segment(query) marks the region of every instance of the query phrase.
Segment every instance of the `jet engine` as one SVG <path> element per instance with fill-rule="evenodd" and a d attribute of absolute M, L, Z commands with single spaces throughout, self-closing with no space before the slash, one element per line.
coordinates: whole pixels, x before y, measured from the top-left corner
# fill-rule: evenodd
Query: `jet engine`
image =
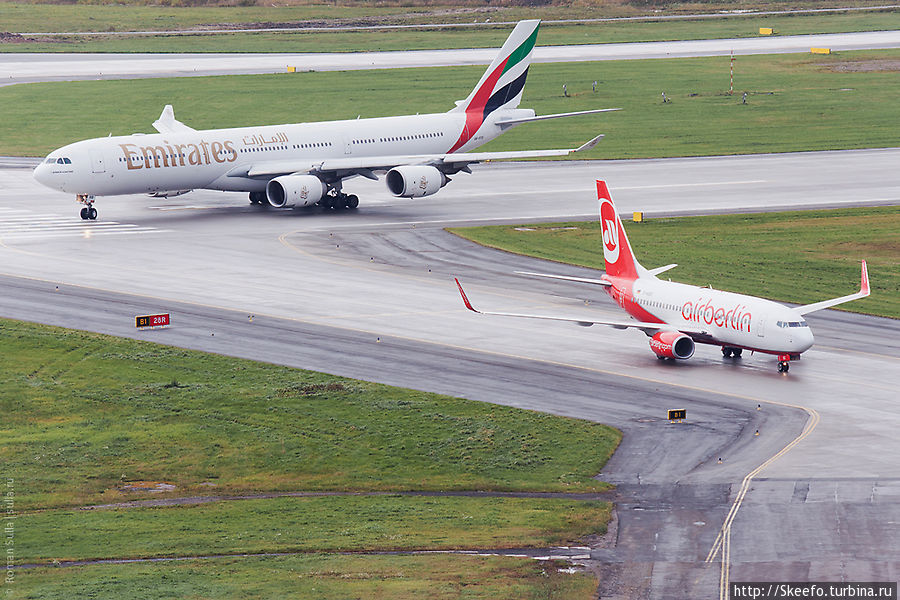
<path fill-rule="evenodd" d="M 688 336 L 679 332 L 673 331 L 661 331 L 652 336 L 650 343 L 651 349 L 660 358 L 667 358 L 683 360 L 689 359 L 693 355 L 695 347 L 694 341 Z"/>
<path fill-rule="evenodd" d="M 268 203 L 274 207 L 282 207 L 288 204 L 304 207 L 318 203 L 327 191 L 327 187 L 318 177 L 311 175 L 288 175 L 275 178 L 269 181 L 266 187 L 266 195 Z"/>
<path fill-rule="evenodd" d="M 389 190 L 394 196 L 410 198 L 422 197 L 434 194 L 449 181 L 445 174 L 435 167 L 426 165 L 411 165 L 392 168 L 386 175 L 386 183 Z"/>

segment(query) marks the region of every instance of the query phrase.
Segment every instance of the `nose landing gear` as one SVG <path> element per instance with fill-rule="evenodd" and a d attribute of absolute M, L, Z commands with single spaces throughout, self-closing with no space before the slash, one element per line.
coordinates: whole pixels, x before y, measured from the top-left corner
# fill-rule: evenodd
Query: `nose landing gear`
<path fill-rule="evenodd" d="M 792 356 L 788 354 L 783 354 L 778 356 L 778 371 L 781 373 L 786 373 L 789 371 L 790 363 Z M 799 358 L 799 355 L 796 356 Z"/>
<path fill-rule="evenodd" d="M 85 205 L 80 211 L 80 215 L 83 220 L 96 220 L 98 215 L 97 210 L 93 207 L 94 197 L 93 195 L 80 194 L 75 197 L 77 201 Z"/>

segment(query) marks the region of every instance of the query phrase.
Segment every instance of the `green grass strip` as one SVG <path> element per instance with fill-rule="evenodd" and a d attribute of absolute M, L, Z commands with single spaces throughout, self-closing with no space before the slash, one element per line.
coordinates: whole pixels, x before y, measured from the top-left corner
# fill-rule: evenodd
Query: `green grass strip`
<path fill-rule="evenodd" d="M 900 81 L 895 72 L 900 49 L 813 57 L 805 54 L 738 57 L 735 66 L 735 96 L 727 95 L 730 60 L 726 57 L 532 65 L 522 105 L 543 114 L 621 106 L 623 111 L 519 126 L 486 146 L 485 150 L 573 147 L 602 132 L 607 136 L 596 148 L 576 158 L 628 158 L 712 155 L 900 146 L 898 129 L 884 124 L 900 121 Z M 165 104 L 173 103 L 179 120 L 200 129 L 449 111 L 454 101 L 466 97 L 483 71 L 481 66 L 269 75 L 31 84 L 0 87 L 0 101 L 6 117 L 0 122 L 0 155 L 43 155 L 62 145 L 85 138 L 153 131 L 151 125 Z M 117 98 L 115 103 L 98 103 L 96 98 Z M 663 105 L 661 98 L 663 90 L 672 101 Z M 748 91 L 747 104 L 742 104 L 742 91 Z M 563 96 L 562 85 L 566 83 L 569 97 Z M 596 79 L 597 93 L 590 91 Z"/>
<path fill-rule="evenodd" d="M 483 48 L 500 47 L 511 29 L 512 25 L 476 26 L 469 28 L 429 29 L 428 23 L 484 21 L 489 15 L 493 21 L 513 22 L 524 18 L 577 19 L 619 16 L 640 12 L 627 8 L 592 10 L 588 7 L 508 8 L 485 15 L 467 13 L 430 15 L 404 7 L 361 6 L 255 7 L 179 7 L 67 4 L 0 3 L 0 21 L 8 32 L 92 32 L 163 31 L 229 24 L 269 24 L 273 27 L 304 21 L 322 24 L 325 19 L 357 19 L 364 13 L 389 24 L 421 24 L 416 29 L 331 32 L 240 33 L 207 35 L 176 35 L 36 37 L 0 44 L 0 52 L 259 52 L 263 53 L 384 51 L 479 47 Z M 741 16 L 714 19 L 606 22 L 577 24 L 542 23 L 537 45 L 559 45 L 756 37 L 760 27 L 773 28 L 778 35 L 791 35 L 900 29 L 900 10 L 836 14 Z M 702 12 L 715 12 L 715 5 L 705 5 Z"/>
<path fill-rule="evenodd" d="M 520 498 L 357 496 L 313 498 L 283 498 L 213 503 L 189 507 L 137 508 L 110 510 L 63 510 L 19 515 L 16 520 L 15 547 L 17 562 L 105 558 L 124 558 L 277 552 L 432 550 L 491 548 L 539 547 L 570 543 L 591 534 L 605 533 L 611 505 L 605 502 Z"/>
<path fill-rule="evenodd" d="M 174 483 L 176 495 L 220 494 L 283 490 L 497 490 L 568 491 L 605 489 L 606 485 L 593 479 L 619 443 L 619 432 L 599 424 L 277 366 L 78 331 L 0 320 L 0 343 L 4 357 L 0 371 L 0 476 L 14 479 L 17 509 L 101 503 L 141 497 L 122 488 L 137 480 Z"/>
<path fill-rule="evenodd" d="M 860 260 L 867 259 L 872 291 L 871 297 L 842 305 L 843 310 L 900 318 L 900 238 L 900 207 L 886 207 L 741 215 L 651 219 L 639 224 L 626 223 L 627 234 L 639 261 L 647 268 L 678 262 L 678 267 L 662 276 L 677 281 L 790 302 L 804 304 L 852 293 L 859 289 Z M 518 231 L 515 226 L 494 226 L 450 230 L 456 234 L 485 245 L 521 254 L 599 269 L 604 269 L 599 223 L 591 222 L 527 225 L 528 231 Z"/>
<path fill-rule="evenodd" d="M 105 565 L 67 568 L 64 573 L 53 567 L 15 573 L 15 584 L 6 586 L 11 600 L 69 600 L 73 598 L 141 598 L 147 600 L 195 598 L 246 600 L 277 598 L 315 598 L 323 600 L 345 600 L 349 598 L 365 598 L 375 600 L 419 600 L 426 597 L 432 600 L 507 600 L 511 598 L 540 598 L 550 600 L 590 600 L 596 596 L 596 580 L 589 575 L 560 573 L 558 561 L 544 562 L 512 557 L 449 555 L 426 555 L 358 556 L 311 554 L 296 556 L 255 558 L 228 558 L 143 564 Z"/>

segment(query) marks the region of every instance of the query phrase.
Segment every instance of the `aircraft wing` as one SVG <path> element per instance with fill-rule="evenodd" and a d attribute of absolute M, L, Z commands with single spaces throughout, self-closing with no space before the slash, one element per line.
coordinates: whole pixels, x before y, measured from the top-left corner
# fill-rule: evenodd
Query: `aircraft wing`
<path fill-rule="evenodd" d="M 523 151 L 455 153 L 420 155 L 367 156 L 301 161 L 295 160 L 262 162 L 235 169 L 228 175 L 238 177 L 272 177 L 300 173 L 354 173 L 373 178 L 376 171 L 386 171 L 394 167 L 405 165 L 431 165 L 439 168 L 445 165 L 457 170 L 461 169 L 469 164 L 493 160 L 532 158 L 555 156 L 563 156 L 593 148 L 604 137 L 600 134 L 578 148 Z"/>
<path fill-rule="evenodd" d="M 693 330 L 684 330 L 673 327 L 665 323 L 654 323 L 635 321 L 624 321 L 596 320 L 580 318 L 541 315 L 518 313 L 494 312 L 482 311 L 475 309 L 469 300 L 459 281 L 454 278 L 466 308 L 473 312 L 486 315 L 528 318 L 572 322 L 581 326 L 604 325 L 619 329 L 633 328 L 638 329 L 651 336 L 660 331 L 679 331 L 688 335 L 700 337 L 708 336 L 708 332 Z"/>
<path fill-rule="evenodd" d="M 795 308 L 795 310 L 799 315 L 803 315 L 847 302 L 866 297 L 870 295 L 870 291 L 866 261 L 863 260 L 861 266 L 861 283 L 859 292 L 845 296 L 802 306 Z"/>

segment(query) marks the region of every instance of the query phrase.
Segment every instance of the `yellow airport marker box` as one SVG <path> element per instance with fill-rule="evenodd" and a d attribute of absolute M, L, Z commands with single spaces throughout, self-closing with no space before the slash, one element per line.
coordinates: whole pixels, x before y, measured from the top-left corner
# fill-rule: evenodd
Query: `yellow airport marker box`
<path fill-rule="evenodd" d="M 813 54 L 823 54 L 827 55 L 831 53 L 831 52 L 830 48 L 818 48 L 814 47 L 809 51 Z"/>
<path fill-rule="evenodd" d="M 633 212 L 633 222 L 643 222 L 643 212 Z"/>
<path fill-rule="evenodd" d="M 296 71 L 296 67 L 294 66 L 287 66 L 287 72 L 290 73 L 295 73 Z"/>
<path fill-rule="evenodd" d="M 772 35 L 775 33 L 774 32 L 773 28 L 766 28 L 762 27 L 760 28 L 759 29 L 759 34 L 762 35 Z"/>

